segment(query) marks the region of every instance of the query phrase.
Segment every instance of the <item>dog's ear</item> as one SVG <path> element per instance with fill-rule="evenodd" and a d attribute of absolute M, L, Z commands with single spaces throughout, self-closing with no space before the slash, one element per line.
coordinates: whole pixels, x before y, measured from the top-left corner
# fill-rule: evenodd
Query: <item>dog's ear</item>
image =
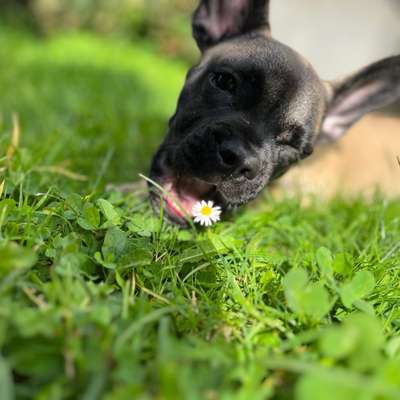
<path fill-rule="evenodd" d="M 322 123 L 320 139 L 332 141 L 339 138 L 356 122 L 365 114 L 400 100 L 400 56 L 395 56 L 378 62 L 371 65 L 343 80 L 328 84 L 328 104 L 326 113 Z"/>
<path fill-rule="evenodd" d="M 215 44 L 225 39 L 256 30 L 259 30 L 269 34 L 270 30 L 269 17 L 269 6 L 270 0 L 201 0 L 199 5 L 193 15 L 192 25 L 194 38 L 202 51 Z"/>

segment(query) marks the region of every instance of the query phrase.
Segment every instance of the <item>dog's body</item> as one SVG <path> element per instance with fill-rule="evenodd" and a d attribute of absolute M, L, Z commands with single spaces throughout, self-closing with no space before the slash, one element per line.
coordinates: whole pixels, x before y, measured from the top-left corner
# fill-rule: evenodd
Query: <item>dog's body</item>
<path fill-rule="evenodd" d="M 351 128 L 344 138 L 332 145 L 322 146 L 317 147 L 313 156 L 293 168 L 279 180 L 273 188 L 276 195 L 315 195 L 327 199 L 337 195 L 353 198 L 361 195 L 365 198 L 369 198 L 377 192 L 384 194 L 386 198 L 400 198 L 400 119 L 379 114 L 372 114 L 365 117 Z"/>
<path fill-rule="evenodd" d="M 223 207 L 236 206 L 250 201 L 270 182 L 284 174 L 291 166 L 310 155 L 318 142 L 333 141 L 341 137 L 349 127 L 365 114 L 400 98 L 400 56 L 389 58 L 374 64 L 343 80 L 335 82 L 323 82 L 309 63 L 293 50 L 271 37 L 269 19 L 269 0 L 202 0 L 195 12 L 193 19 L 193 35 L 203 55 L 200 63 L 189 71 L 175 114 L 171 119 L 168 135 L 153 160 L 151 175 L 169 194 L 165 198 L 169 217 L 176 222 L 183 222 L 185 214 L 190 214 L 193 204 L 201 199 L 213 200 Z M 175 200 L 180 204 L 184 212 L 173 205 Z"/>

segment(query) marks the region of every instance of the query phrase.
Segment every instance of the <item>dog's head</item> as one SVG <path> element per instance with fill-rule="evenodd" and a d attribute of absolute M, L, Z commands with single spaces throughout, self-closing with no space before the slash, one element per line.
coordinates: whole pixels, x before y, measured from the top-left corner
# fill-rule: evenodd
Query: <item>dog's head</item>
<path fill-rule="evenodd" d="M 202 0 L 193 15 L 193 35 L 202 53 L 201 62 L 189 71 L 175 114 L 170 121 L 168 134 L 153 160 L 150 177 L 159 183 L 190 215 L 192 206 L 200 199 L 213 200 L 224 208 L 243 204 L 254 198 L 272 180 L 282 175 L 290 166 L 311 154 L 316 143 L 325 140 L 335 140 L 341 137 L 351 125 L 365 114 L 400 98 L 400 56 L 389 58 L 367 67 L 345 79 L 334 82 L 323 82 L 309 63 L 295 51 L 271 37 L 269 19 L 269 0 Z M 172 220 L 182 223 L 184 214 L 167 197 L 166 210 Z"/>

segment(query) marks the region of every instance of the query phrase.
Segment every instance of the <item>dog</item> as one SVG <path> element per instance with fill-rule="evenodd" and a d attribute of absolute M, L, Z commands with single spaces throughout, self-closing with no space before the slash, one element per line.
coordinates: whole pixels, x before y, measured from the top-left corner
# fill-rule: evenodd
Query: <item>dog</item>
<path fill-rule="evenodd" d="M 174 223 L 185 224 L 185 215 L 191 215 L 192 206 L 200 200 L 212 200 L 224 209 L 240 206 L 252 200 L 269 184 L 287 172 L 291 166 L 310 156 L 319 143 L 333 143 L 343 136 L 350 127 L 364 115 L 400 99 L 400 55 L 378 61 L 347 77 L 333 82 L 323 81 L 308 61 L 294 50 L 271 37 L 269 14 L 270 0 L 201 0 L 192 17 L 193 36 L 201 52 L 201 61 L 188 72 L 184 86 L 179 97 L 176 111 L 170 120 L 168 134 L 153 158 L 150 174 L 151 179 L 163 188 L 166 214 Z M 160 197 L 151 190 L 152 203 L 156 208 L 160 207 Z"/>
<path fill-rule="evenodd" d="M 385 199 L 395 199 L 400 198 L 400 118 L 377 112 L 364 117 L 352 127 L 342 139 L 334 143 L 316 147 L 312 156 L 292 168 L 280 179 L 270 186 L 269 194 L 276 198 L 292 196 L 302 199 L 303 204 L 308 204 L 310 198 L 317 198 L 321 200 L 327 200 L 339 196 L 346 199 L 362 198 L 368 200 L 379 194 L 384 195 Z"/>

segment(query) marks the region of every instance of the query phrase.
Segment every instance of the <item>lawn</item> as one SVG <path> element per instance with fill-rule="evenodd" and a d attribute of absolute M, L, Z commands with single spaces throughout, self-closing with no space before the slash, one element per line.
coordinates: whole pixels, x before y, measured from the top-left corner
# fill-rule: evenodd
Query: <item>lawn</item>
<path fill-rule="evenodd" d="M 160 57 L 150 45 L 129 43 L 117 38 L 101 39 L 86 33 L 64 34 L 44 41 L 8 27 L 0 27 L 0 327 L 0 400 L 38 399 L 130 400 L 134 399 L 277 400 L 396 400 L 400 398 L 400 202 L 377 197 L 372 201 L 335 199 L 327 203 L 314 199 L 304 206 L 301 198 L 275 200 L 266 192 L 261 201 L 226 217 L 223 222 L 208 230 L 179 230 L 152 213 L 143 191 L 126 195 L 105 190 L 106 184 L 137 180 L 139 172 L 146 173 L 151 154 L 164 133 L 167 119 L 172 112 L 186 70 L 183 64 Z"/>

